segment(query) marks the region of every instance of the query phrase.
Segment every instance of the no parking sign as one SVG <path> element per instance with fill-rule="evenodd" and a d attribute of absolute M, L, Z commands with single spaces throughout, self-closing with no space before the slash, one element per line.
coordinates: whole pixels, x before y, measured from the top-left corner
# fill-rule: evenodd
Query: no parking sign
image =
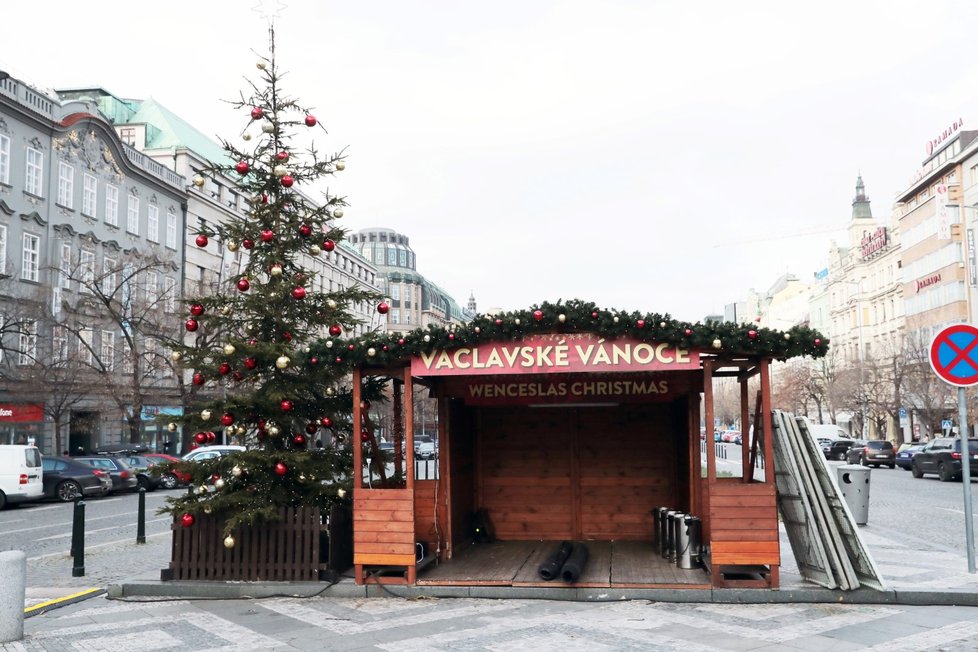
<path fill-rule="evenodd" d="M 930 363 L 938 377 L 950 384 L 960 387 L 968 387 L 978 384 L 978 328 L 965 324 L 957 324 L 942 329 L 933 339 L 930 350 Z"/>

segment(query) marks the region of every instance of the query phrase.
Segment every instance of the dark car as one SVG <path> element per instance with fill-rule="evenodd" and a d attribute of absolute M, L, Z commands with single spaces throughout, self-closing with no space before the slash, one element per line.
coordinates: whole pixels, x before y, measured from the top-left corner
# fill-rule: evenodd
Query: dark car
<path fill-rule="evenodd" d="M 112 491 L 114 492 L 134 489 L 138 487 L 138 481 L 136 472 L 121 458 L 109 456 L 97 456 L 93 457 L 76 457 L 75 459 L 92 467 L 108 472 L 112 480 Z"/>
<path fill-rule="evenodd" d="M 190 474 L 178 471 L 174 469 L 160 474 L 160 485 L 165 489 L 172 489 L 180 486 L 189 484 L 191 480 Z M 163 453 L 146 453 L 143 457 L 147 458 L 155 465 L 159 465 L 165 463 L 178 463 L 182 461 L 179 457 Z M 151 476 L 156 474 L 151 472 Z"/>
<path fill-rule="evenodd" d="M 912 460 L 916 453 L 920 451 L 926 444 L 921 443 L 914 443 L 901 445 L 897 452 L 896 459 L 896 465 L 905 470 L 911 470 Z"/>
<path fill-rule="evenodd" d="M 156 462 L 144 456 L 132 455 L 127 456 L 120 456 L 120 459 L 130 466 L 136 474 L 137 480 L 137 486 L 148 491 L 154 491 L 161 486 L 162 482 L 161 476 L 150 473 L 150 469 Z"/>
<path fill-rule="evenodd" d="M 848 452 L 855 441 L 848 439 L 839 439 L 819 438 L 818 440 L 826 460 L 834 460 L 838 461 L 845 460 Z"/>
<path fill-rule="evenodd" d="M 873 466 L 877 467 L 885 465 L 892 469 L 896 464 L 896 454 L 891 442 L 886 440 L 853 440 L 851 448 L 846 452 L 846 461 L 851 464 L 861 464 L 865 466 Z"/>
<path fill-rule="evenodd" d="M 944 482 L 961 478 L 962 472 L 961 440 L 957 438 L 945 437 L 938 437 L 928 443 L 912 457 L 911 470 L 914 478 L 921 478 L 927 473 L 937 474 L 938 478 Z M 968 453 L 970 473 L 974 476 L 978 476 L 978 439 L 968 439 Z"/>
<path fill-rule="evenodd" d="M 79 496 L 102 496 L 108 493 L 112 487 L 112 482 L 108 473 L 100 469 L 96 469 L 72 458 L 42 457 L 43 475 L 43 492 L 45 497 L 52 498 L 67 502 L 73 500 Z"/>

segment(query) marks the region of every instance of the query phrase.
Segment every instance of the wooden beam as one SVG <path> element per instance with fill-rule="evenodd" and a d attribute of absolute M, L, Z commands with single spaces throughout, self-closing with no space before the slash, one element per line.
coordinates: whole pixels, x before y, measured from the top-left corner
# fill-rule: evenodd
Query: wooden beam
<path fill-rule="evenodd" d="M 749 405 L 748 384 L 747 380 L 740 380 L 740 405 L 741 431 L 742 439 L 741 444 L 742 478 L 743 482 L 752 482 L 753 480 L 748 452 L 749 444 Z M 743 442 L 744 437 L 748 438 L 748 443 Z"/>
<path fill-rule="evenodd" d="M 707 479 L 710 484 L 716 482 L 716 470 L 714 434 L 714 418 L 713 381 L 713 362 L 708 360 L 703 363 L 704 378 L 703 395 L 704 405 L 705 435 L 707 450 Z"/>
<path fill-rule="evenodd" d="M 771 409 L 770 361 L 766 359 L 760 362 L 760 385 L 762 409 L 762 417 L 764 437 L 765 482 L 774 483 L 773 429 Z"/>
<path fill-rule="evenodd" d="M 354 498 L 362 489 L 363 477 L 362 462 L 362 450 L 360 434 L 361 432 L 362 420 L 360 404 L 362 399 L 362 371 L 358 368 L 354 368 L 352 381 L 353 401 L 353 431 L 350 436 L 353 455 L 353 467 L 354 473 L 353 484 Z"/>
<path fill-rule="evenodd" d="M 414 451 L 413 408 L 413 380 L 411 374 L 411 369 L 409 366 L 402 369 L 404 386 L 403 401 L 404 406 L 406 463 L 408 467 L 408 472 L 406 476 L 406 488 L 412 491 L 412 499 L 415 478 Z"/>

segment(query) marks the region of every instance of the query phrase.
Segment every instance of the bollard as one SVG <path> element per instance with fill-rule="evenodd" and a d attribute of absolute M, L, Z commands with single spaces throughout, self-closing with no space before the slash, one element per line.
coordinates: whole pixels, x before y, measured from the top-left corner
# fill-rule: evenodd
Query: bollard
<path fill-rule="evenodd" d="M 26 597 L 26 553 L 19 550 L 0 551 L 0 575 L 3 579 L 0 583 L 0 644 L 18 641 L 23 638 L 24 626 L 24 605 Z"/>
<path fill-rule="evenodd" d="M 72 553 L 74 560 L 72 571 L 72 577 L 83 577 L 85 574 L 84 559 L 84 530 L 85 526 L 84 521 L 85 504 L 83 500 L 76 500 L 74 508 L 72 535 Z"/>
<path fill-rule="evenodd" d="M 136 544 L 146 544 L 145 527 L 145 497 L 146 491 L 145 487 L 139 487 L 138 507 L 137 526 Z"/>

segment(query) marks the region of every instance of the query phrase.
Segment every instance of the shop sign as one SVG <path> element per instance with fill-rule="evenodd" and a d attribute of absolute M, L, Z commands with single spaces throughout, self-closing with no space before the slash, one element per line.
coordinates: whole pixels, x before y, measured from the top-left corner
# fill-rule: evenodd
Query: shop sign
<path fill-rule="evenodd" d="M 927 156 L 929 156 L 958 131 L 963 125 L 963 119 L 959 118 L 957 121 L 953 121 L 949 126 L 939 133 L 936 137 L 929 140 L 926 145 L 926 150 Z"/>
<path fill-rule="evenodd" d="M 608 340 L 593 334 L 546 334 L 529 336 L 518 342 L 495 342 L 469 347 L 423 353 L 412 359 L 412 375 L 417 376 L 578 373 L 585 372 L 691 370 L 700 368 L 698 352 L 676 347 L 667 343 L 647 342 L 626 338 Z"/>
<path fill-rule="evenodd" d="M 938 273 L 915 281 L 916 287 L 915 291 L 919 293 L 921 289 L 940 282 L 941 280 L 941 274 Z"/>
<path fill-rule="evenodd" d="M 0 422 L 40 422 L 44 420 L 44 415 L 43 404 L 0 404 Z"/>
<path fill-rule="evenodd" d="M 688 382 L 679 376 L 659 375 L 632 377 L 597 375 L 587 375 L 572 379 L 552 380 L 548 379 L 516 380 L 497 379 L 489 380 L 465 378 L 450 386 L 453 396 L 461 396 L 467 405 L 489 406 L 498 405 L 555 404 L 580 403 L 624 403 L 670 401 L 688 391 Z"/>
<path fill-rule="evenodd" d="M 861 241 L 861 250 L 863 259 L 869 257 L 881 251 L 889 242 L 887 227 L 878 227 L 875 231 L 863 237 Z"/>

